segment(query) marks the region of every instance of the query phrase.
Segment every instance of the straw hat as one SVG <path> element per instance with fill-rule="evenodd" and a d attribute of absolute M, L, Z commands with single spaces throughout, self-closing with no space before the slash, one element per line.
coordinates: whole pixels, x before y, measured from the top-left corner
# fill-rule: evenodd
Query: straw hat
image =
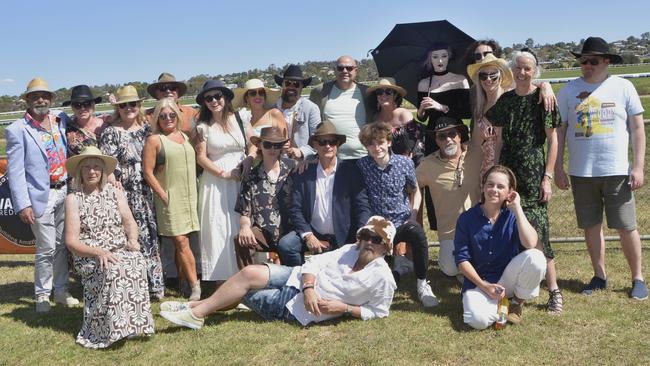
<path fill-rule="evenodd" d="M 308 138 L 308 143 L 311 147 L 314 139 L 320 136 L 332 135 L 336 137 L 339 142 L 338 146 L 344 144 L 346 140 L 346 136 L 344 135 L 338 134 L 335 126 L 331 121 L 325 120 L 318 125 L 316 130 L 313 135 Z"/>
<path fill-rule="evenodd" d="M 184 83 L 176 80 L 175 76 L 169 73 L 164 72 L 158 76 L 158 82 L 150 84 L 147 88 L 147 92 L 154 98 L 156 97 L 155 93 L 158 87 L 162 84 L 174 84 L 177 88 L 177 93 L 179 98 L 186 93 L 187 89 L 187 85 Z"/>
<path fill-rule="evenodd" d="M 491 54 L 487 54 L 482 60 L 474 64 L 467 65 L 467 72 L 471 79 L 476 82 L 478 77 L 478 73 L 482 67 L 492 66 L 500 70 L 501 77 L 501 81 L 500 85 L 504 88 L 509 88 L 513 83 L 513 74 L 506 61 Z"/>
<path fill-rule="evenodd" d="M 234 91 L 234 97 L 232 102 L 233 108 L 238 109 L 244 107 L 244 96 L 248 90 L 264 88 L 266 95 L 264 106 L 267 110 L 268 109 L 272 108 L 277 100 L 281 96 L 281 91 L 277 89 L 272 89 L 265 86 L 263 81 L 259 79 L 251 79 L 246 81 L 243 88 L 236 88 Z"/>
<path fill-rule="evenodd" d="M 251 136 L 249 141 L 253 144 L 257 144 L 261 141 L 268 141 L 274 143 L 283 143 L 289 140 L 285 137 L 281 130 L 277 127 L 265 127 L 261 129 L 260 136 Z"/>
<path fill-rule="evenodd" d="M 366 224 L 357 230 L 357 235 L 363 231 L 370 231 L 375 234 L 379 235 L 383 240 L 385 248 L 388 253 L 392 253 L 392 244 L 396 233 L 396 229 L 393 223 L 381 216 L 373 216 L 368 219 Z"/>
<path fill-rule="evenodd" d="M 22 99 L 26 99 L 27 95 L 33 92 L 46 92 L 50 94 L 52 99 L 54 98 L 55 94 L 50 90 L 47 82 L 43 78 L 36 77 L 29 82 L 26 90 L 21 96 Z"/>
<path fill-rule="evenodd" d="M 140 98 L 136 89 L 131 85 L 127 85 L 117 89 L 115 96 L 116 96 L 116 102 L 111 105 L 117 105 L 123 103 L 135 101 L 141 101 L 146 98 Z"/>
<path fill-rule="evenodd" d="M 116 167 L 118 162 L 114 157 L 103 154 L 97 147 L 92 145 L 87 145 L 89 146 L 84 147 L 80 154 L 74 156 L 67 159 L 65 164 L 67 172 L 73 176 L 77 175 L 77 169 L 79 168 L 79 164 L 86 158 L 96 158 L 100 159 L 104 162 L 105 168 L 104 168 L 107 175 L 113 172 Z"/>
<path fill-rule="evenodd" d="M 394 78 L 388 77 L 382 77 L 377 85 L 374 86 L 367 89 L 366 94 L 368 96 L 372 95 L 377 89 L 390 89 L 394 90 L 403 98 L 407 93 L 405 89 L 397 85 Z"/>

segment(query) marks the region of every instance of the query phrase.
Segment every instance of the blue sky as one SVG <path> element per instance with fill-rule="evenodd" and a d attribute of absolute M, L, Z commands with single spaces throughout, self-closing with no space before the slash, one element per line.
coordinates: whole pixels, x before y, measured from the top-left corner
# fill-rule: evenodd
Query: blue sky
<path fill-rule="evenodd" d="M 332 60 L 345 53 L 363 59 L 368 50 L 378 45 L 395 24 L 446 19 L 474 38 L 492 37 L 506 47 L 533 38 L 537 43 L 577 41 L 590 35 L 599 35 L 611 42 L 650 31 L 650 1 L 581 1 L 569 0 L 476 2 L 459 0 L 439 1 L 376 0 L 372 1 L 292 1 L 214 0 L 210 1 L 126 0 L 95 1 L 89 0 L 2 0 L 0 30 L 3 37 L 0 61 L 0 94 L 17 95 L 24 91 L 26 84 L 35 76 L 44 77 L 53 89 L 83 84 L 123 83 L 130 81 L 154 81 L 162 71 L 169 71 L 181 80 L 197 74 L 218 74 L 312 60 Z"/>

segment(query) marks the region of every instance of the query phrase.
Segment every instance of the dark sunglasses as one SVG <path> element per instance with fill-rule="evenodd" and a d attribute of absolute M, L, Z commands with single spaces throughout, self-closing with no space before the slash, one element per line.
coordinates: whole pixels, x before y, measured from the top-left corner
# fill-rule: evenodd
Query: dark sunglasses
<path fill-rule="evenodd" d="M 117 104 L 120 109 L 124 109 L 128 107 L 132 108 L 137 106 L 138 102 L 134 101 L 130 102 L 122 103 Z"/>
<path fill-rule="evenodd" d="M 163 84 L 158 87 L 158 90 L 165 92 L 170 91 L 177 91 L 178 87 L 174 84 Z"/>
<path fill-rule="evenodd" d="M 383 239 L 380 235 L 372 234 L 366 231 L 362 231 L 361 233 L 357 234 L 357 239 L 360 241 L 368 241 L 376 245 L 382 245 L 383 243 Z"/>
<path fill-rule="evenodd" d="M 375 92 L 377 96 L 380 96 L 385 94 L 389 96 L 391 96 L 395 95 L 395 90 L 391 89 L 376 89 Z"/>
<path fill-rule="evenodd" d="M 288 87 L 301 88 L 301 83 L 300 81 L 288 80 L 284 80 L 283 84 L 284 84 L 285 87 Z"/>
<path fill-rule="evenodd" d="M 476 52 L 473 54 L 474 56 L 475 61 L 479 61 L 481 60 L 489 54 L 493 54 L 493 52 L 491 51 L 486 51 L 484 52 Z"/>
<path fill-rule="evenodd" d="M 168 114 L 160 114 L 158 118 L 160 120 L 175 119 L 177 118 L 177 114 L 174 112 L 172 112 Z"/>
<path fill-rule="evenodd" d="M 496 72 L 489 73 L 485 72 L 479 72 L 478 76 L 481 81 L 484 81 L 489 80 L 494 81 L 498 79 L 500 74 L 500 72 L 498 71 Z"/>
<path fill-rule="evenodd" d="M 580 62 L 581 65 L 585 65 L 589 64 L 593 66 L 595 66 L 599 65 L 600 61 L 600 59 L 598 58 L 584 58 L 586 59 L 581 59 Z"/>
<path fill-rule="evenodd" d="M 262 141 L 262 146 L 266 149 L 274 149 L 278 150 L 283 148 L 285 144 L 285 142 L 281 142 L 275 143 L 268 141 Z"/>
<path fill-rule="evenodd" d="M 447 132 L 442 132 L 436 133 L 436 138 L 439 140 L 445 140 L 448 138 L 449 138 L 453 139 L 457 137 L 459 133 L 458 132 L 456 129 L 454 129 Z"/>
<path fill-rule="evenodd" d="M 337 146 L 338 144 L 338 140 L 334 139 L 316 139 L 315 141 L 318 145 L 323 146 L 328 146 L 326 145 L 333 146 Z"/>
<path fill-rule="evenodd" d="M 266 93 L 264 89 L 254 89 L 253 90 L 249 90 L 245 93 L 250 97 L 261 96 L 263 97 L 266 96 Z"/>
<path fill-rule="evenodd" d="M 74 109 L 81 109 L 83 108 L 88 109 L 92 107 L 94 103 L 93 101 L 85 101 L 83 102 L 73 102 L 71 103 L 71 107 Z"/>
<path fill-rule="evenodd" d="M 351 66 L 337 65 L 336 69 L 337 69 L 338 72 L 342 72 L 345 71 L 350 72 L 356 69 L 356 66 Z"/>
<path fill-rule="evenodd" d="M 215 93 L 213 94 L 204 96 L 204 100 L 209 103 L 210 103 L 213 101 L 218 101 L 222 99 L 223 98 L 223 94 L 221 93 Z"/>

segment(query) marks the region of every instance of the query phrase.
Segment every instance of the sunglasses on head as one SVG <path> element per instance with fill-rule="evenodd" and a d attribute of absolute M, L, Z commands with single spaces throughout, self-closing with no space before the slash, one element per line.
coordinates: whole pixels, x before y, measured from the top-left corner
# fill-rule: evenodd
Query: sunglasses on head
<path fill-rule="evenodd" d="M 367 231 L 362 231 L 361 233 L 357 234 L 357 239 L 360 241 L 367 241 L 373 244 L 378 245 L 382 245 L 383 243 L 383 238 L 380 236 L 376 234 L 371 233 Z"/>
<path fill-rule="evenodd" d="M 452 129 L 452 130 L 445 132 L 440 132 L 436 133 L 436 138 L 439 140 L 445 140 L 448 138 L 449 138 L 453 139 L 457 137 L 459 133 L 456 129 Z"/>
<path fill-rule="evenodd" d="M 385 94 L 389 96 L 392 96 L 396 94 L 395 90 L 387 88 L 388 89 L 376 89 L 375 92 L 377 96 L 380 96 Z"/>
<path fill-rule="evenodd" d="M 254 97 L 259 95 L 260 96 L 264 97 L 266 94 L 265 90 L 263 89 L 251 89 L 253 90 L 249 90 L 245 93 L 250 97 Z"/>
<path fill-rule="evenodd" d="M 345 71 L 350 72 L 356 69 L 356 66 L 355 66 L 337 65 L 336 69 L 337 69 L 338 72 L 342 72 Z"/>
<path fill-rule="evenodd" d="M 474 56 L 475 61 L 479 61 L 481 60 L 489 54 L 493 54 L 493 52 L 491 51 L 486 51 L 484 52 L 476 52 L 473 54 Z"/>
<path fill-rule="evenodd" d="M 290 80 L 284 80 L 283 84 L 284 84 L 285 87 L 290 87 L 299 88 L 301 87 L 301 83 L 300 81 Z"/>
<path fill-rule="evenodd" d="M 210 103 L 213 101 L 218 101 L 222 99 L 223 98 L 223 94 L 219 92 L 220 93 L 216 93 L 204 96 L 204 100 L 209 103 Z"/>
<path fill-rule="evenodd" d="M 128 107 L 132 108 L 137 106 L 138 102 L 134 101 L 131 102 L 119 103 L 118 106 L 120 109 L 124 109 Z"/>
<path fill-rule="evenodd" d="M 174 84 L 163 84 L 158 87 L 158 90 L 165 92 L 170 91 L 177 91 L 177 86 Z"/>
<path fill-rule="evenodd" d="M 275 143 L 268 141 L 262 141 L 262 146 L 266 149 L 274 149 L 278 150 L 283 148 L 285 144 L 285 142 L 279 142 Z"/>
<path fill-rule="evenodd" d="M 585 65 L 589 64 L 593 66 L 597 66 L 600 62 L 600 59 L 598 58 L 584 58 L 579 61 L 581 65 Z"/>
<path fill-rule="evenodd" d="M 177 118 L 177 114 L 174 112 L 172 112 L 168 114 L 160 114 L 158 118 L 160 120 L 176 119 Z"/>
<path fill-rule="evenodd" d="M 338 140 L 336 139 L 316 139 L 315 141 L 318 145 L 323 146 L 328 146 L 326 145 L 333 146 L 337 146 L 338 144 Z"/>
<path fill-rule="evenodd" d="M 490 72 L 492 73 L 484 72 L 479 72 L 478 76 L 481 81 L 485 81 L 488 80 L 493 81 L 497 80 L 499 78 L 500 72 L 498 71 L 494 72 Z"/>
<path fill-rule="evenodd" d="M 71 107 L 74 109 L 80 109 L 84 108 L 87 109 L 91 108 L 94 103 L 93 101 L 84 101 L 82 102 L 73 102 L 71 103 Z"/>

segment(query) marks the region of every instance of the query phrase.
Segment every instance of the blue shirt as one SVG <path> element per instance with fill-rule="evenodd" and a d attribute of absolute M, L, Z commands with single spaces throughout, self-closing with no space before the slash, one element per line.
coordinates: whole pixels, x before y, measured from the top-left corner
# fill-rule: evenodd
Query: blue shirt
<path fill-rule="evenodd" d="M 457 265 L 468 260 L 482 279 L 491 283 L 497 283 L 509 262 L 519 253 L 521 245 L 515 216 L 510 209 L 502 208 L 494 225 L 491 224 L 489 219 L 484 215 L 480 203 L 460 215 L 457 221 L 454 244 L 455 261 Z M 477 286 L 465 277 L 462 292 Z"/>
<path fill-rule="evenodd" d="M 384 169 L 380 168 L 371 156 L 366 156 L 358 160 L 356 165 L 360 168 L 369 199 L 371 215 L 380 215 L 391 221 L 397 228 L 410 218 L 411 211 L 409 201 L 409 191 L 412 191 L 417 185 L 413 161 L 405 156 L 392 154 L 391 153 L 388 164 Z"/>

